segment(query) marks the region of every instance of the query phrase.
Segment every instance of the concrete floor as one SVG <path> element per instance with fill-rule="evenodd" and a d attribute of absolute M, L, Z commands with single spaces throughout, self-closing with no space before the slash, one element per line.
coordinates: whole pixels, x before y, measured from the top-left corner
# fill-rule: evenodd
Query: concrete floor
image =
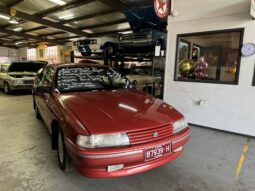
<path fill-rule="evenodd" d="M 57 156 L 56 152 L 50 149 L 50 137 L 43 123 L 36 119 L 33 112 L 31 95 L 14 95 L 6 96 L 0 90 L 0 141 L 1 145 L 0 150 L 0 191 L 89 191 L 112 191 L 139 191 L 143 190 L 202 191 L 242 191 L 255 190 L 255 139 L 250 139 L 248 145 L 249 149 L 246 155 L 241 171 L 240 176 L 236 176 L 236 168 L 244 146 L 247 142 L 247 137 L 224 133 L 220 132 L 196 127 L 192 127 L 192 137 L 184 153 L 181 157 L 169 164 L 151 171 L 129 177 L 114 179 L 91 179 L 80 176 L 75 170 L 65 173 L 59 170 L 57 160 Z"/>

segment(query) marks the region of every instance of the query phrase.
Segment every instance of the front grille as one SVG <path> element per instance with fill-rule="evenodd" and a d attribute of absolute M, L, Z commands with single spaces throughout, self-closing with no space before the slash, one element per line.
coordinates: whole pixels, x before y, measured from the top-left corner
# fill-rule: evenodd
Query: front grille
<path fill-rule="evenodd" d="M 135 145 L 138 144 L 147 143 L 162 139 L 169 137 L 173 134 L 173 129 L 171 125 L 168 125 L 166 126 L 155 128 L 138 131 L 130 132 L 128 134 L 130 141 L 131 145 Z M 158 135 L 157 137 L 153 137 L 153 133 L 156 132 L 158 133 Z"/>
<path fill-rule="evenodd" d="M 35 82 L 32 80 L 24 80 L 23 83 L 26 84 L 33 84 Z"/>

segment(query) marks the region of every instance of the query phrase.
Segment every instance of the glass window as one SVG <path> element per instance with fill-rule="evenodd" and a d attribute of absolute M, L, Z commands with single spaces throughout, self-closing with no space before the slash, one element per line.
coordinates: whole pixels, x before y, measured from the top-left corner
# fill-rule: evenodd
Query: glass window
<path fill-rule="evenodd" d="M 177 36 L 177 54 L 175 72 L 175 80 L 180 81 L 205 82 L 212 83 L 238 84 L 238 80 L 240 61 L 241 54 L 240 53 L 240 49 L 242 44 L 243 36 L 243 29 L 231 29 L 233 30 L 215 31 L 198 33 L 188 34 L 182 34 Z"/>
<path fill-rule="evenodd" d="M 8 69 L 9 65 L 0 65 L 0 72 L 2 73 L 6 73 Z"/>
<path fill-rule="evenodd" d="M 58 63 L 58 50 L 57 46 L 50 46 L 52 47 L 47 47 L 46 54 L 47 60 L 48 62 L 53 64 L 54 63 Z"/>
<path fill-rule="evenodd" d="M 7 63 L 11 61 L 11 58 L 9 57 L 0 56 L 0 63 Z"/>
<path fill-rule="evenodd" d="M 30 49 L 27 49 L 27 60 L 37 60 L 36 55 L 36 49 L 34 48 Z"/>
<path fill-rule="evenodd" d="M 47 70 L 46 71 L 46 67 L 45 67 L 43 68 L 42 68 L 39 70 L 35 79 L 35 84 L 39 85 L 40 84 L 42 83 L 43 76 L 44 76 Z"/>
<path fill-rule="evenodd" d="M 43 78 L 43 85 L 47 86 L 51 86 L 53 81 L 54 71 L 55 70 L 51 67 L 49 67 L 48 69 L 47 67 L 45 74 Z"/>
<path fill-rule="evenodd" d="M 128 80 L 119 73 L 109 68 L 103 67 L 74 67 L 66 68 L 68 67 L 64 67 L 58 70 L 57 79 L 57 89 L 61 92 L 67 92 L 84 91 L 112 89 L 120 89 L 127 88 L 130 84 Z"/>

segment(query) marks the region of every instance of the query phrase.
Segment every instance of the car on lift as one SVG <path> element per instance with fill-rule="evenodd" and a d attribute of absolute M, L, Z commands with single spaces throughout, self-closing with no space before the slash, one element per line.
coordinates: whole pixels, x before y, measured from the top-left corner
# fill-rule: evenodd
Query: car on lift
<path fill-rule="evenodd" d="M 41 61 L 21 61 L 19 62 L 14 62 L 0 65 L 0 88 L 4 88 L 3 89 L 6 94 L 10 94 L 12 91 L 17 90 L 31 90 L 33 85 L 34 79 L 38 71 L 47 65 L 47 62 Z"/>
<path fill-rule="evenodd" d="M 136 54 L 134 55 L 143 54 L 153 54 L 155 50 L 155 46 L 160 46 L 161 50 L 166 50 L 167 34 L 165 29 L 167 25 L 161 21 L 157 16 L 154 11 L 154 7 L 150 6 L 143 8 L 130 10 L 125 13 L 131 28 L 133 32 L 125 32 L 119 33 L 117 38 L 118 46 L 118 52 L 122 54 Z"/>
<path fill-rule="evenodd" d="M 190 133 L 189 127 L 182 114 L 165 102 L 141 91 L 134 89 L 132 84 L 129 80 L 113 69 L 103 65 L 93 63 L 89 64 L 80 63 L 78 64 L 59 64 L 47 65 L 41 75 L 37 76 L 33 88 L 33 100 L 36 117 L 44 121 L 51 135 L 51 146 L 58 151 L 58 160 L 60 168 L 65 171 L 70 168 L 71 164 L 84 176 L 98 178 L 105 178 L 126 176 L 146 171 L 166 164 L 180 156 L 183 150 L 183 145 L 189 141 Z"/>
<path fill-rule="evenodd" d="M 115 38 L 107 37 L 99 37 L 97 38 L 91 38 L 80 40 L 74 43 L 77 47 L 77 48 L 82 55 L 83 56 L 90 56 L 93 54 L 98 54 L 103 53 L 107 54 L 112 55 L 116 54 L 117 49 L 116 40 Z"/>

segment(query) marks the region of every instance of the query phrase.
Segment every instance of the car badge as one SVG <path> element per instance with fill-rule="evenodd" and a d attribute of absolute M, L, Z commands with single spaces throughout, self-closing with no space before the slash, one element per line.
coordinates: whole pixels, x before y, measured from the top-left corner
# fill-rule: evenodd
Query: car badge
<path fill-rule="evenodd" d="M 152 135 L 154 138 L 158 137 L 158 132 L 154 131 Z"/>

